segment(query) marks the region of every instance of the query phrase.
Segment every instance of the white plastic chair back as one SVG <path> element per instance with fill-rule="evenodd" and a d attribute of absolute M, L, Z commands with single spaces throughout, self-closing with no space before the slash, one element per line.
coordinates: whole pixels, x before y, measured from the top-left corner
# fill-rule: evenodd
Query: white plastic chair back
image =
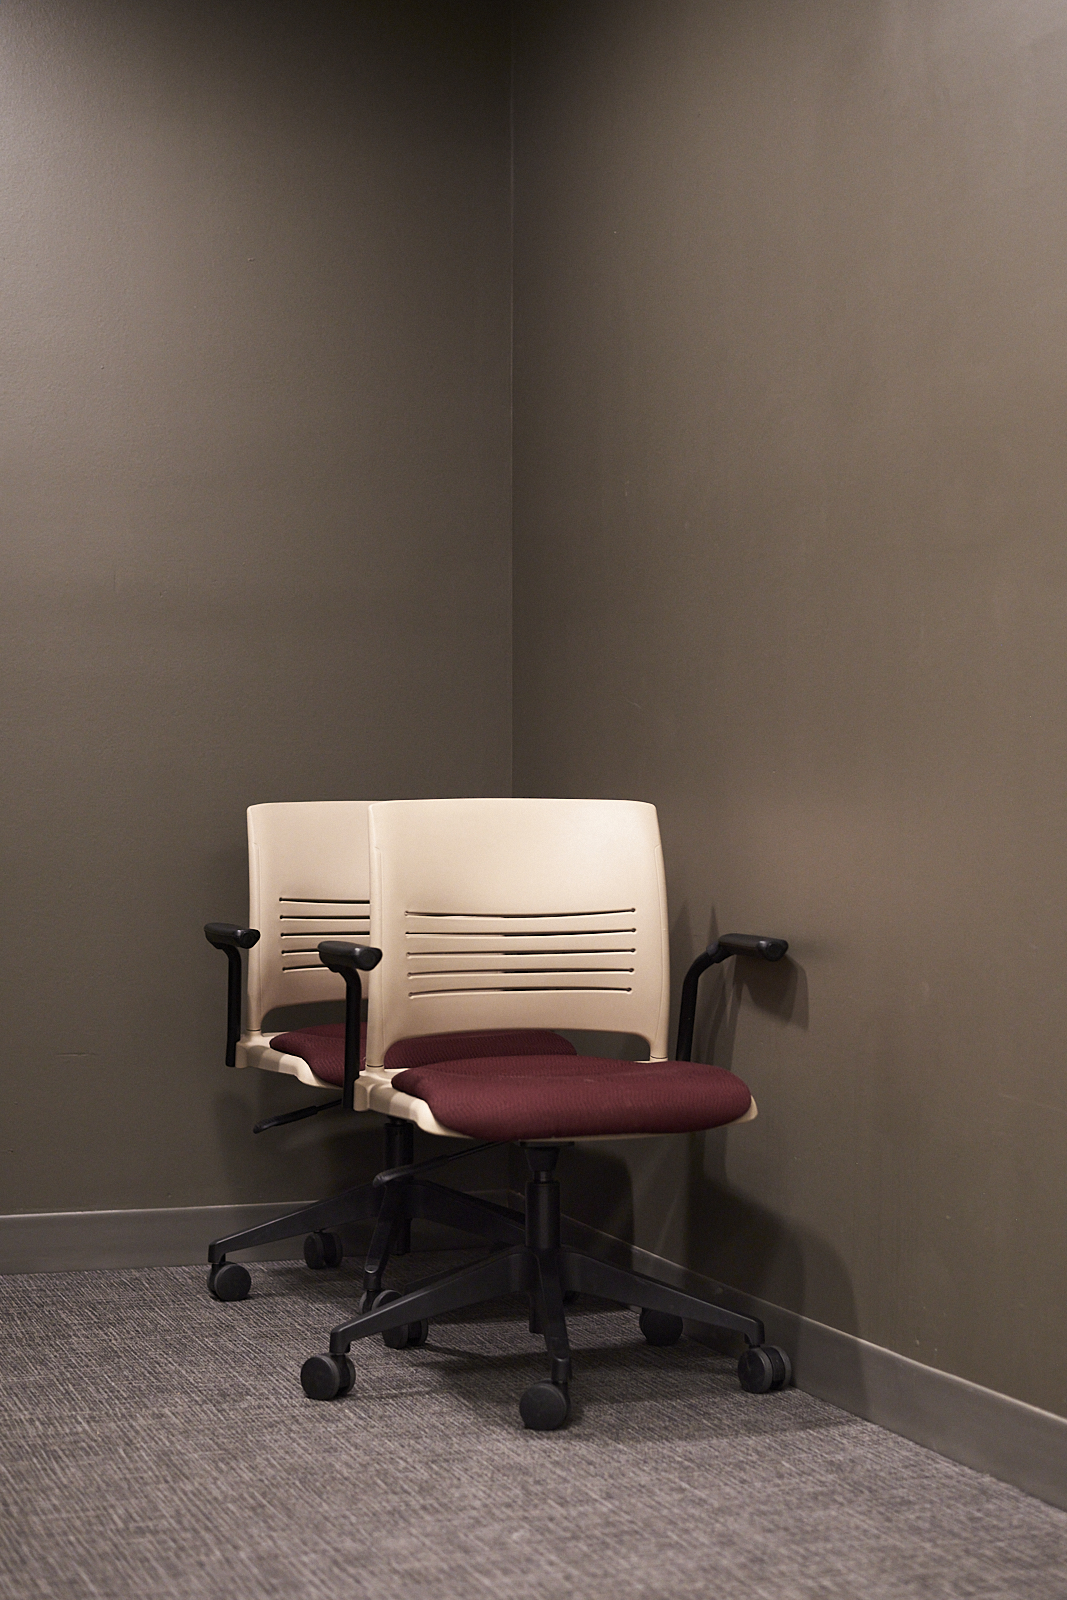
<path fill-rule="evenodd" d="M 383 960 L 370 976 L 368 1066 L 380 1066 L 390 1044 L 401 1038 L 472 1029 L 542 1027 L 632 1033 L 648 1041 L 652 1059 L 666 1059 L 669 1000 L 669 967 L 666 889 L 656 810 L 651 804 L 625 801 L 549 799 L 463 799 L 379 802 L 370 807 L 371 885 L 371 943 L 383 949 Z"/>
<path fill-rule="evenodd" d="M 344 999 L 344 981 L 321 965 L 316 946 L 321 939 L 348 939 L 366 944 L 369 934 L 368 803 L 362 801 L 263 803 L 248 808 L 249 874 L 249 922 L 261 931 L 261 939 L 248 953 L 245 1028 L 255 1035 L 265 1015 L 275 1008 L 311 1002 Z"/>

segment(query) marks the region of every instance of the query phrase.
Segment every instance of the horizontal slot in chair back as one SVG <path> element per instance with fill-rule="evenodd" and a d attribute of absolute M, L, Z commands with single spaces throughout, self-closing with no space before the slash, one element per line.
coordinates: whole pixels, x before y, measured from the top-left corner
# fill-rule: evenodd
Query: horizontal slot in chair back
<path fill-rule="evenodd" d="M 341 939 L 366 944 L 370 936 L 367 801 L 265 803 L 248 808 L 250 925 L 261 930 L 261 941 L 248 953 L 246 1026 L 256 1033 L 265 1015 L 275 1008 L 317 1001 L 344 1000 L 344 981 L 321 964 L 317 948 L 320 940 Z"/>
<path fill-rule="evenodd" d="M 371 869 L 374 887 L 370 942 L 384 950 L 382 963 L 371 976 L 369 1064 L 381 1064 L 386 1049 L 399 1038 L 474 1028 L 546 1027 L 633 1033 L 648 1040 L 653 1059 L 665 1058 L 669 985 L 665 881 L 656 812 L 652 805 L 627 801 L 480 799 L 375 803 L 370 810 Z"/>

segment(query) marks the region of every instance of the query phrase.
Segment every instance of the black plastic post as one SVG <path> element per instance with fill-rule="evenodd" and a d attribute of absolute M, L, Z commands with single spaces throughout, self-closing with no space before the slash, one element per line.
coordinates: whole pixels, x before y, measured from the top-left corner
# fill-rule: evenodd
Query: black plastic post
<path fill-rule="evenodd" d="M 526 1243 L 532 1250 L 556 1250 L 560 1244 L 560 1187 L 552 1169 L 537 1168 L 526 1184 Z"/>

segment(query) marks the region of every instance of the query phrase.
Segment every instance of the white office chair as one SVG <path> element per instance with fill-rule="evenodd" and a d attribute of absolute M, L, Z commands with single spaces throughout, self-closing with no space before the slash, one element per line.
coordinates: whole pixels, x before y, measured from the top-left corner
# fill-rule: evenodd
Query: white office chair
<path fill-rule="evenodd" d="M 369 925 L 368 801 L 264 803 L 248 808 L 249 927 L 209 922 L 204 931 L 209 942 L 226 953 L 228 964 L 226 1065 L 287 1073 L 318 1089 L 341 1088 L 341 1095 L 256 1123 L 254 1134 L 329 1110 L 368 1111 L 375 1081 L 360 1072 L 364 1038 L 361 977 L 379 958 L 365 948 Z M 343 1227 L 379 1218 L 384 1191 L 380 1184 L 360 1184 L 340 1194 L 213 1242 L 208 1251 L 210 1293 L 219 1300 L 244 1300 L 253 1281 L 244 1265 L 227 1259 L 233 1252 L 306 1234 L 304 1254 L 309 1267 L 338 1267 L 344 1257 Z M 403 1254 L 410 1246 L 410 1217 L 416 1215 L 494 1239 L 521 1236 L 522 1215 L 423 1181 L 412 1189 L 410 1213 L 388 1228 L 391 1254 Z M 265 1025 L 277 1011 L 344 997 L 347 1023 L 317 1024 L 280 1031 Z M 385 1109 L 385 1169 L 411 1164 L 413 1157 L 413 1124 Z M 381 1290 L 381 1271 L 369 1278 L 375 1295 Z M 246 980 L 243 984 L 241 950 L 248 951 Z"/>
<path fill-rule="evenodd" d="M 426 1340 L 429 1318 L 516 1290 L 530 1296 L 531 1331 L 543 1332 L 550 1357 L 550 1380 L 527 1389 L 519 1406 L 526 1427 L 552 1430 L 568 1420 L 571 1361 L 564 1311 L 566 1298 L 584 1291 L 641 1308 L 640 1329 L 654 1345 L 677 1342 L 684 1318 L 739 1331 L 748 1343 L 738 1367 L 742 1385 L 759 1392 L 782 1386 L 791 1375 L 785 1353 L 765 1344 L 762 1323 L 560 1245 L 560 1190 L 554 1174 L 560 1148 L 577 1140 L 699 1130 L 752 1119 L 756 1110 L 747 1087 L 730 1072 L 688 1061 L 699 974 L 732 954 L 781 959 L 785 940 L 728 935 L 694 963 L 685 981 L 678 1059 L 667 1061 L 669 981 L 666 891 L 656 812 L 651 805 L 618 801 L 485 799 L 393 802 L 370 806 L 371 944 L 382 960 L 371 972 L 365 1093 L 370 1107 L 436 1135 L 523 1144 L 531 1167 L 521 1239 L 500 1230 L 496 1254 L 398 1296 L 374 1294 L 391 1242 L 429 1163 L 380 1174 L 375 1184 L 384 1190 L 361 1315 L 332 1330 L 329 1353 L 305 1361 L 300 1378 L 308 1397 L 322 1401 L 348 1392 L 355 1380 L 350 1344 L 378 1332 L 395 1348 Z M 651 1060 L 635 1063 L 579 1055 L 563 1041 L 544 1047 L 558 1028 L 635 1034 L 648 1042 Z"/>

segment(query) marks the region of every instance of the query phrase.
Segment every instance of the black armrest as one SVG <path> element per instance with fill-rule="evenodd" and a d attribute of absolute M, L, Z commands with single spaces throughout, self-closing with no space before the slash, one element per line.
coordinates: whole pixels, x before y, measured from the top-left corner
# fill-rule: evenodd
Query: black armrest
<path fill-rule="evenodd" d="M 342 1100 L 343 1109 L 351 1111 L 354 1106 L 354 1084 L 360 1073 L 360 1044 L 362 1001 L 362 985 L 359 972 L 373 970 L 382 959 L 382 951 L 374 947 L 358 945 L 343 941 L 323 941 L 318 944 L 318 952 L 323 965 L 343 977 L 346 987 L 344 1081 Z"/>
<path fill-rule="evenodd" d="M 342 941 L 323 941 L 318 944 L 318 952 L 321 960 L 329 969 L 343 975 L 346 970 L 353 972 L 373 970 L 382 959 L 382 951 L 374 947 L 357 945 L 353 943 Z"/>
<path fill-rule="evenodd" d="M 230 947 L 249 949 L 257 943 L 261 936 L 258 930 L 225 923 L 209 923 L 204 926 L 204 933 L 209 943 L 220 949 Z"/>
<path fill-rule="evenodd" d="M 782 958 L 789 948 L 786 940 L 774 937 L 738 934 L 730 934 L 723 936 L 707 949 L 707 955 L 712 958 L 712 963 L 724 960 L 731 955 L 745 954 L 758 955 L 768 962 L 773 962 Z"/>
<path fill-rule="evenodd" d="M 789 946 L 786 940 L 774 937 L 728 933 L 707 947 L 706 951 L 695 959 L 685 977 L 682 989 L 675 1060 L 691 1060 L 697 993 L 700 978 L 707 969 L 736 955 L 754 955 L 770 962 L 781 960 Z"/>
<path fill-rule="evenodd" d="M 242 969 L 240 951 L 254 946 L 260 938 L 259 930 L 224 923 L 209 923 L 204 926 L 205 937 L 213 947 L 223 950 L 228 961 L 226 1066 L 235 1067 L 235 1052 L 241 1029 L 242 993 Z"/>

